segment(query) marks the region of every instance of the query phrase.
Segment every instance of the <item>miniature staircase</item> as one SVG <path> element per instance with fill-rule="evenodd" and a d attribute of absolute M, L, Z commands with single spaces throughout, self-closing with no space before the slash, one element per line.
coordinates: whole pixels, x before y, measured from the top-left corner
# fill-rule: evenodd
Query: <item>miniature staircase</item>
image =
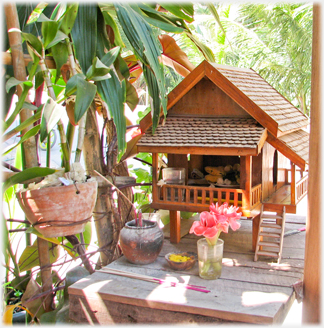
<path fill-rule="evenodd" d="M 258 256 L 274 257 L 278 259 L 279 264 L 281 260 L 284 233 L 285 217 L 286 215 L 284 206 L 282 213 L 264 213 L 262 204 L 260 216 L 260 222 L 255 253 L 254 261 L 258 261 Z"/>

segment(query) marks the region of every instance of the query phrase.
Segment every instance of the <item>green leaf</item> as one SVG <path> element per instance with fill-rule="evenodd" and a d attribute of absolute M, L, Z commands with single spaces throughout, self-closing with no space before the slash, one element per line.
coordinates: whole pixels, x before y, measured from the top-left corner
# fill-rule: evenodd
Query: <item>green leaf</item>
<path fill-rule="evenodd" d="M 121 49 L 120 47 L 116 47 L 112 49 L 106 54 L 101 58 L 102 63 L 103 63 L 108 67 L 110 67 L 115 61 L 119 55 Z"/>
<path fill-rule="evenodd" d="M 33 167 L 27 169 L 12 176 L 6 180 L 4 182 L 2 188 L 3 192 L 13 185 L 23 183 L 28 180 L 33 179 L 39 177 L 44 177 L 48 175 L 52 174 L 56 172 L 56 170 L 45 167 Z"/>
<path fill-rule="evenodd" d="M 34 105 L 30 103 L 26 102 L 25 101 L 22 107 L 23 109 L 27 109 L 32 111 L 36 111 L 38 108 Z"/>
<path fill-rule="evenodd" d="M 54 38 L 48 45 L 46 48 L 50 48 L 54 46 L 60 42 L 61 42 L 66 39 L 68 38 L 68 36 L 62 32 L 58 30 Z"/>
<path fill-rule="evenodd" d="M 190 23 L 194 20 L 192 16 L 193 16 L 193 5 L 186 4 L 168 3 L 161 3 L 161 6 L 168 11 L 176 16 L 185 20 Z"/>
<path fill-rule="evenodd" d="M 20 257 L 18 263 L 20 271 L 21 272 L 29 270 L 35 267 L 40 265 L 39 260 L 38 248 L 37 244 L 37 240 L 36 240 L 33 245 L 29 246 L 26 247 Z M 51 264 L 57 261 L 57 260 L 59 256 L 59 247 L 53 245 L 55 244 L 49 244 L 49 248 L 50 262 Z"/>
<path fill-rule="evenodd" d="M 91 80 L 96 81 L 108 78 L 110 76 L 107 76 L 110 70 L 110 68 L 103 64 L 98 58 L 99 57 L 95 57 L 93 61 L 93 63 L 89 68 L 86 74 L 86 78 L 88 81 Z"/>
<path fill-rule="evenodd" d="M 15 108 L 13 112 L 10 116 L 4 123 L 3 127 L 3 131 L 6 131 L 11 125 L 15 120 L 23 106 L 25 100 L 29 90 L 33 85 L 32 84 L 30 81 L 26 81 L 18 83 L 18 84 L 22 83 L 22 92 L 19 98 Z M 14 81 L 11 83 L 15 83 Z M 14 79 L 17 81 L 19 80 Z M 9 81 L 8 79 L 8 81 L 7 84 Z"/>
<path fill-rule="evenodd" d="M 66 44 L 64 42 L 60 42 L 51 47 L 51 51 L 56 65 L 56 74 L 55 82 L 56 84 L 61 75 L 61 67 L 67 62 L 68 58 L 68 52 Z"/>
<path fill-rule="evenodd" d="M 93 100 L 96 94 L 97 88 L 98 87 L 94 84 L 82 79 L 78 79 L 76 97 L 74 113 L 75 123 L 77 124 L 89 107 Z"/>
<path fill-rule="evenodd" d="M 92 238 L 92 226 L 91 222 L 87 222 L 85 226 L 85 229 L 83 233 L 84 241 L 85 245 L 85 249 L 87 250 Z M 74 248 L 74 246 L 64 237 L 58 237 L 58 241 L 59 240 L 61 246 L 63 246 L 66 251 L 73 257 L 75 257 L 75 255 L 74 251 L 69 250 Z"/>
<path fill-rule="evenodd" d="M 78 73 L 78 74 L 72 76 L 67 82 L 65 91 L 65 95 L 66 97 L 72 95 L 77 91 L 77 86 L 79 78 L 80 79 L 84 80 L 85 78 L 85 77 L 82 73 Z"/>
<path fill-rule="evenodd" d="M 149 66 L 152 71 L 151 80 L 155 80 L 155 84 L 153 88 L 149 88 L 149 92 L 154 90 L 155 94 L 149 94 L 156 99 L 153 102 L 153 116 L 160 116 L 161 104 L 165 116 L 167 113 L 167 94 L 164 81 L 164 72 L 162 64 L 160 64 L 159 59 L 161 55 L 161 45 L 155 37 L 151 28 L 139 14 L 133 9 L 137 6 L 124 4 L 123 5 L 115 4 L 118 18 L 127 37 L 134 49 L 137 55 L 145 65 Z M 158 121 L 154 120 L 153 123 L 153 131 L 156 128 Z M 157 97 L 159 97 L 159 101 L 157 101 Z"/>
<path fill-rule="evenodd" d="M 38 21 L 38 22 L 42 22 L 42 26 L 41 29 L 43 37 L 44 48 L 47 49 L 47 46 L 52 42 L 55 37 L 58 30 L 58 22 L 51 20 L 48 18 L 42 13 L 39 18 Z"/>
<path fill-rule="evenodd" d="M 159 12 L 145 4 L 138 4 L 138 6 L 141 10 L 142 11 L 138 10 L 137 12 L 142 15 L 145 20 L 150 24 L 159 28 L 167 32 L 174 33 L 180 33 L 184 32 L 185 24 L 182 19 L 177 18 L 179 17 L 173 16 L 173 20 L 170 16 L 171 15 L 166 15 L 163 13 Z"/>
<path fill-rule="evenodd" d="M 42 71 L 38 71 L 35 75 L 35 83 L 34 87 L 36 91 L 44 82 L 44 75 Z"/>
<path fill-rule="evenodd" d="M 92 64 L 92 62 L 96 54 L 97 40 L 97 10 L 98 8 L 96 4 L 87 3 L 83 3 L 79 5 L 77 16 L 71 33 L 76 57 L 84 74 L 86 73 L 88 69 Z"/>
<path fill-rule="evenodd" d="M 25 133 L 22 137 L 19 142 L 10 147 L 9 149 L 4 151 L 2 155 L 4 156 L 5 155 L 12 151 L 15 148 L 21 144 L 28 139 L 36 135 L 38 132 L 40 128 L 40 125 L 36 125 Z"/>
<path fill-rule="evenodd" d="M 125 152 L 121 158 L 121 161 L 123 161 L 133 157 L 138 154 L 137 145 L 138 141 L 142 136 L 143 135 L 138 135 L 134 137 L 129 141 L 128 140 L 126 150 Z"/>
<path fill-rule="evenodd" d="M 59 238 L 49 237 L 45 237 L 38 231 L 33 227 L 29 227 L 26 231 L 26 233 L 32 233 L 39 237 L 52 243 L 55 244 L 62 246 L 68 253 L 73 259 L 75 257 L 73 252 L 67 247 L 63 244 L 62 243 L 61 238 L 57 239 Z M 86 224 L 90 223 L 91 225 L 91 222 L 89 222 Z M 72 247 L 70 248 L 73 248 L 73 246 L 71 245 Z"/>
<path fill-rule="evenodd" d="M 22 35 L 26 42 L 27 42 L 28 50 L 29 53 L 32 58 L 34 63 L 38 63 L 39 61 L 39 57 L 29 48 L 31 47 L 36 50 L 39 55 L 42 55 L 42 43 L 35 35 L 28 33 L 23 33 L 22 31 Z"/>
<path fill-rule="evenodd" d="M 118 161 L 126 148 L 125 133 L 126 135 L 126 118 L 124 112 L 124 104 L 126 100 L 126 83 L 124 79 L 121 84 L 113 71 L 111 71 L 111 78 L 101 81 L 97 81 L 98 92 L 102 99 L 107 103 L 110 114 L 113 118 L 117 133 L 118 149 Z"/>
<path fill-rule="evenodd" d="M 65 14 L 62 17 L 61 16 L 59 29 L 64 33 L 67 35 L 70 33 L 71 33 L 75 20 L 77 16 L 79 4 L 78 3 L 74 3 L 72 4 L 68 4 L 67 7 Z"/>
<path fill-rule="evenodd" d="M 170 24 L 170 22 L 164 22 L 160 20 L 153 18 L 144 16 L 145 21 L 154 26 L 160 29 L 170 33 L 180 33 L 184 32 L 184 29 L 181 27 L 174 26 L 173 24 Z"/>
<path fill-rule="evenodd" d="M 191 32 L 186 32 L 186 34 L 194 43 L 199 49 L 202 53 L 207 61 L 211 62 L 215 62 L 215 58 L 213 53 L 211 49 L 198 40 Z"/>
<path fill-rule="evenodd" d="M 143 72 L 145 80 L 146 80 L 149 93 L 151 95 L 153 103 L 152 123 L 152 132 L 154 133 L 159 121 L 160 116 L 161 112 L 161 103 L 159 93 L 159 87 L 154 75 L 150 69 L 145 66 L 143 68 Z"/>
<path fill-rule="evenodd" d="M 115 21 L 108 12 L 103 10 L 102 13 L 106 24 L 110 26 L 113 31 L 114 35 L 114 45 L 119 46 L 122 48 L 126 47 L 125 46 L 123 42 L 117 25 Z"/>
<path fill-rule="evenodd" d="M 117 74 L 121 75 L 126 79 L 128 79 L 130 76 L 130 72 L 127 64 L 123 58 L 119 55 L 114 64 L 114 65 L 116 69 Z M 120 79 L 122 79 L 121 76 Z"/>
<path fill-rule="evenodd" d="M 33 83 L 30 81 L 21 81 L 13 77 L 10 77 L 6 83 L 6 90 L 7 94 L 12 87 L 16 87 L 18 85 L 26 86 L 29 89 L 33 87 Z"/>
<path fill-rule="evenodd" d="M 136 89 L 130 82 L 126 80 L 126 102 L 129 108 L 133 111 L 136 107 L 139 101 L 138 95 Z"/>
<path fill-rule="evenodd" d="M 43 142 L 47 137 L 50 132 L 55 126 L 64 113 L 64 109 L 63 107 L 58 105 L 52 98 L 49 98 L 46 103 L 43 110 L 40 127 L 40 142 Z"/>

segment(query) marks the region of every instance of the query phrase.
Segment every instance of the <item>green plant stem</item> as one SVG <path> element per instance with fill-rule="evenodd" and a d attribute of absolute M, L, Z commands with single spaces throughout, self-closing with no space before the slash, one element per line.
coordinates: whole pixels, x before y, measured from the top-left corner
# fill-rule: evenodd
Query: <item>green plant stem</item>
<path fill-rule="evenodd" d="M 69 155 L 71 159 L 71 157 L 73 143 L 75 132 L 75 126 L 69 122 L 68 123 L 66 135 L 67 141 L 69 148 Z"/>
<path fill-rule="evenodd" d="M 75 62 L 73 54 L 73 51 L 69 38 L 66 38 L 65 41 L 67 46 L 68 54 L 69 61 L 72 72 L 72 75 L 76 75 L 77 73 Z"/>
<path fill-rule="evenodd" d="M 46 157 L 46 166 L 49 167 L 50 167 L 51 150 L 51 133 L 49 133 L 47 137 L 47 142 Z"/>
<path fill-rule="evenodd" d="M 70 170 L 70 158 L 69 153 L 70 155 L 69 147 L 66 140 L 66 136 L 64 132 L 64 127 L 62 121 L 60 120 L 57 125 L 58 129 L 61 139 L 61 146 L 63 158 L 64 168 L 65 166 L 65 172 L 69 172 Z M 64 144 L 62 140 L 62 138 L 64 140 Z"/>
<path fill-rule="evenodd" d="M 86 118 L 86 114 L 84 114 L 79 122 L 79 127 L 78 140 L 76 152 L 75 157 L 75 162 L 80 162 L 82 150 L 84 140 L 85 132 Z"/>
<path fill-rule="evenodd" d="M 80 162 L 83 144 L 85 132 L 86 117 L 85 113 L 79 122 L 78 140 L 77 147 L 75 157 L 75 162 Z M 67 46 L 68 54 L 69 61 L 72 72 L 72 75 L 76 75 L 77 73 L 74 56 L 73 57 L 73 52 L 71 44 L 71 43 L 68 37 L 65 40 Z M 73 143 L 69 143 L 71 148 Z"/>
<path fill-rule="evenodd" d="M 21 124 L 12 130 L 3 135 L 3 142 L 8 140 L 12 137 L 26 128 L 41 118 L 42 112 L 42 108 L 41 108 L 37 110 L 37 111 L 34 115 L 29 118 L 21 123 Z"/>

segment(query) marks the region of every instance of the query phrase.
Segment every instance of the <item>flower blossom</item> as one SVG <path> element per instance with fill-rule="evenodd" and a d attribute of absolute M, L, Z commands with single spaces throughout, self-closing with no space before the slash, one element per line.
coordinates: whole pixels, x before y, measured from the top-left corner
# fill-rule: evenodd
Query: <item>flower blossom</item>
<path fill-rule="evenodd" d="M 189 232 L 189 233 L 193 233 L 198 236 L 204 236 L 212 244 L 216 244 L 218 238 L 221 232 L 228 233 L 229 225 L 233 231 L 234 231 L 240 228 L 240 223 L 236 221 L 241 218 L 242 212 L 237 212 L 239 208 L 234 206 L 228 207 L 228 203 L 226 202 L 219 206 L 218 203 L 210 205 L 210 211 L 205 211 L 200 214 L 200 221 L 194 221 Z"/>

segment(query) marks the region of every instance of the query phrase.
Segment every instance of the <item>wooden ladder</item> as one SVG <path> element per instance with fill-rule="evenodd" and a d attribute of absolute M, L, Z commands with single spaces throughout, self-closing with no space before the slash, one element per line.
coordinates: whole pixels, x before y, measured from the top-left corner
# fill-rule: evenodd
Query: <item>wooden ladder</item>
<path fill-rule="evenodd" d="M 255 252 L 254 261 L 258 261 L 258 256 L 274 257 L 278 259 L 279 264 L 281 260 L 283 243 L 285 220 L 286 213 L 284 205 L 282 212 L 272 213 L 264 213 L 262 204 L 260 216 L 260 223 L 258 233 L 256 248 Z"/>

